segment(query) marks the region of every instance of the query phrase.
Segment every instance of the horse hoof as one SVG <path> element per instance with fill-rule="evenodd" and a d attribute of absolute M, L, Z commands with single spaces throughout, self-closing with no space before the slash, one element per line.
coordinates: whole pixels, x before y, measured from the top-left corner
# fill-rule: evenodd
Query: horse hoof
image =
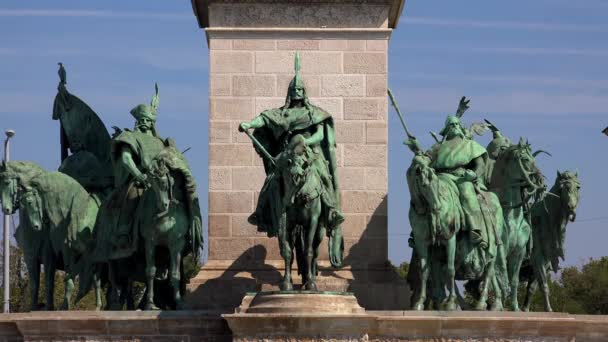
<path fill-rule="evenodd" d="M 455 302 L 451 301 L 448 301 L 445 307 L 446 312 L 447 311 L 456 311 L 458 308 L 457 304 Z"/>
<path fill-rule="evenodd" d="M 318 291 L 317 287 L 315 282 L 309 281 L 304 284 L 304 290 L 309 291 Z"/>
<path fill-rule="evenodd" d="M 496 303 L 492 304 L 492 305 L 490 309 L 492 311 L 503 311 L 504 309 L 502 303 Z"/>
<path fill-rule="evenodd" d="M 293 291 L 293 284 L 290 282 L 285 281 L 281 283 L 279 287 L 281 291 Z"/>
<path fill-rule="evenodd" d="M 160 310 L 157 306 L 152 303 L 146 303 L 145 307 L 144 305 L 144 310 L 149 311 Z"/>
<path fill-rule="evenodd" d="M 488 306 L 483 304 L 485 303 L 480 302 L 475 306 L 475 310 L 478 311 L 486 311 L 487 307 Z"/>
<path fill-rule="evenodd" d="M 420 311 L 424 311 L 425 307 L 424 308 L 424 303 L 416 303 L 413 308 L 413 310 Z"/>

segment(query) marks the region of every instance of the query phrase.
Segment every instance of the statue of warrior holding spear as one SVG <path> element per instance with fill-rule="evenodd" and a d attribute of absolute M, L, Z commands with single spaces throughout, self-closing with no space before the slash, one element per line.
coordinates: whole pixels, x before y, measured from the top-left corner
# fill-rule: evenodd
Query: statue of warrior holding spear
<path fill-rule="evenodd" d="M 292 151 L 295 145 L 302 151 L 306 151 L 306 170 L 300 170 L 307 175 L 311 174 L 320 184 L 318 195 L 321 199 L 321 217 L 319 217 L 319 225 L 324 228 L 329 239 L 329 250 L 331 265 L 338 267 L 342 265 L 343 242 L 341 227 L 344 217 L 340 208 L 340 202 L 335 151 L 336 147 L 333 118 L 324 110 L 311 104 L 307 96 L 305 87 L 300 74 L 300 56 L 296 52 L 295 61 L 295 75 L 289 85 L 285 102 L 282 107 L 266 110 L 251 121 L 240 123 L 239 131 L 244 132 L 252 139 L 256 150 L 264 160 L 264 165 L 267 177 L 260 193 L 256 210 L 249 218 L 250 223 L 257 226 L 259 231 L 265 232 L 270 236 L 280 236 L 285 225 L 285 220 L 290 221 L 290 217 L 284 218 L 287 206 L 293 201 L 284 184 L 298 183 L 294 178 L 290 183 L 285 183 L 283 178 L 292 176 L 277 170 L 277 161 L 284 152 Z M 293 176 L 298 178 L 304 174 Z M 253 129 L 253 133 L 248 132 Z"/>

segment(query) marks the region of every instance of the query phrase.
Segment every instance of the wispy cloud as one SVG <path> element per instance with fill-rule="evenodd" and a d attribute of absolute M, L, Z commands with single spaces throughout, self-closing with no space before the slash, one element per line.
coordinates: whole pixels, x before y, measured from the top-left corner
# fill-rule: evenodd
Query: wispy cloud
<path fill-rule="evenodd" d="M 541 75 L 504 75 L 498 74 L 494 75 L 456 74 L 411 73 L 396 76 L 399 81 L 405 82 L 418 80 L 443 81 L 454 82 L 458 84 L 473 82 L 509 85 L 526 86 L 542 86 L 545 90 L 546 87 L 567 88 L 603 90 L 608 89 L 608 80 L 598 79 L 573 79 Z"/>
<path fill-rule="evenodd" d="M 415 50 L 437 52 L 464 53 L 476 53 L 499 54 L 526 55 L 578 56 L 581 57 L 608 57 L 608 49 L 588 49 L 549 47 L 527 47 L 507 46 L 503 47 L 499 46 L 471 46 L 431 45 L 426 45 L 402 44 L 397 47 L 409 50 L 407 51 Z"/>
<path fill-rule="evenodd" d="M 30 48 L 8 49 L 0 48 L 0 56 L 17 57 L 52 57 L 60 60 L 67 57 L 85 57 L 89 59 L 107 59 L 137 63 L 142 63 L 159 69 L 176 71 L 181 70 L 207 70 L 207 61 L 206 53 L 203 49 L 189 48 L 182 48 L 162 49 L 158 48 L 140 49 L 131 49 L 126 46 L 115 46 L 112 51 L 102 51 L 96 48 L 89 49 L 81 48 L 67 48 L 55 47 L 50 49 Z"/>
<path fill-rule="evenodd" d="M 567 93 L 541 90 L 535 91 L 526 91 L 507 89 L 497 89 L 486 91 L 472 91 L 465 94 L 472 99 L 476 111 L 496 113 L 510 113 L 514 115 L 574 115 L 606 115 L 608 111 L 608 97 L 583 91 Z M 425 88 L 409 87 L 398 87 L 395 93 L 398 97 L 401 93 L 403 103 L 407 103 L 407 110 L 428 113 L 444 113 L 447 109 L 451 109 L 456 101 L 463 95 L 463 90 L 456 90 L 452 88 Z"/>
<path fill-rule="evenodd" d="M 540 22 L 499 21 L 460 20 L 438 18 L 426 17 L 411 17 L 405 16 L 402 23 L 413 25 L 421 25 L 436 26 L 452 28 L 477 28 L 515 30 L 531 30 L 554 31 L 589 32 L 608 32 L 608 26 L 599 26 L 572 24 Z"/>
<path fill-rule="evenodd" d="M 0 8 L 0 17 L 64 17 L 87 18 L 113 19 L 134 20 L 192 20 L 192 14 L 188 12 L 180 13 L 166 13 L 144 12 L 122 12 L 114 11 L 92 10 L 79 10 L 57 9 L 4 9 Z"/>

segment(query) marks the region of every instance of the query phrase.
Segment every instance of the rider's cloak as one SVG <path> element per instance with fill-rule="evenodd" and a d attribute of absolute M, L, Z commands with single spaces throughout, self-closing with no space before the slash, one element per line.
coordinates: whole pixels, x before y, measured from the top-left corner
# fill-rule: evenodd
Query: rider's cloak
<path fill-rule="evenodd" d="M 143 173 L 149 172 L 153 159 L 165 148 L 165 143 L 158 137 L 135 131 L 125 131 L 112 140 L 111 149 L 111 156 L 114 173 L 115 189 L 103 203 L 98 216 L 96 231 L 98 241 L 95 252 L 95 260 L 100 261 L 128 257 L 137 249 L 138 230 L 133 228 L 138 226 L 138 222 L 142 219 L 141 210 L 139 205 L 144 189 L 136 185 L 133 178 L 121 161 L 121 152 L 123 148 L 128 148 L 138 169 Z"/>
<path fill-rule="evenodd" d="M 474 140 L 473 139 L 461 138 L 457 137 L 452 139 L 443 141 L 438 147 L 434 160 L 434 169 L 447 170 L 465 166 L 475 159 L 486 154 L 486 149 Z"/>

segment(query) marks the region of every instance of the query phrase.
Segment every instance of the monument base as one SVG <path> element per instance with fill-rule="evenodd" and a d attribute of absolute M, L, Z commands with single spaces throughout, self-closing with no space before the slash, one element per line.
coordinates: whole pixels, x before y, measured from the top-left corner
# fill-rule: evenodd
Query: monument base
<path fill-rule="evenodd" d="M 292 341 L 321 342 L 329 341 L 392 342 L 435 342 L 439 341 L 462 342 L 476 341 L 493 342 L 592 342 L 608 341 L 608 316 L 589 316 L 558 313 L 473 312 L 447 312 L 429 311 L 423 312 L 401 311 L 388 311 L 384 312 L 368 312 L 364 314 L 334 314 L 324 313 L 290 314 L 286 313 L 270 314 L 240 313 L 223 316 L 227 321 L 233 334 L 233 341 L 242 342 L 283 342 Z"/>
<path fill-rule="evenodd" d="M 98 312 L 72 311 L 68 312 L 40 312 L 9 314 L 0 314 L 0 341 L 13 342 L 61 342 L 74 341 L 119 342 L 198 341 L 221 342 L 237 341 L 242 342 L 258 341 L 271 342 L 321 341 L 428 342 L 458 342 L 462 341 L 473 342 L 608 342 L 608 316 L 573 315 L 558 313 L 468 312 L 437 312 L 387 311 L 346 314 L 312 313 L 238 313 L 222 317 L 201 311 L 155 312 Z M 322 311 L 322 304 L 315 309 Z"/>
<path fill-rule="evenodd" d="M 365 310 L 358 304 L 357 300 L 352 293 L 344 292 L 293 291 L 275 291 L 271 292 L 252 293 L 245 296 L 241 305 L 236 311 L 237 314 L 343 314 L 347 315 L 360 314 L 365 314 Z"/>

